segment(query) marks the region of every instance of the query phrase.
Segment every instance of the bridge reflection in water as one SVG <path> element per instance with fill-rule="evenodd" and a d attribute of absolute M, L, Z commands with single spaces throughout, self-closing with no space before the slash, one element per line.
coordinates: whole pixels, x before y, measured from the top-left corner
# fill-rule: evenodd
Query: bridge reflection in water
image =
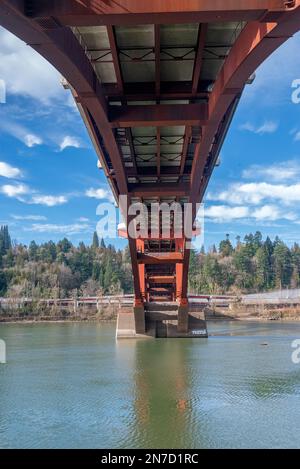
<path fill-rule="evenodd" d="M 118 342 L 117 358 L 126 363 L 125 367 L 133 370 L 132 381 L 132 419 L 131 426 L 134 430 L 133 438 L 141 439 L 163 447 L 172 447 L 182 441 L 183 435 L 190 435 L 191 429 L 191 419 L 195 414 L 193 398 L 193 373 L 191 373 L 187 364 L 191 363 L 193 351 L 181 341 L 162 341 L 156 342 L 149 340 L 129 340 Z M 201 374 L 201 358 L 197 367 Z"/>
<path fill-rule="evenodd" d="M 192 221 L 196 216 L 196 204 L 202 201 L 208 182 L 217 163 L 221 148 L 245 85 L 251 82 L 256 68 L 277 48 L 300 29 L 300 0 L 223 0 L 168 0 L 104 2 L 100 0 L 63 0 L 54 2 L 49 0 L 3 0 L 0 4 L 0 24 L 24 40 L 46 58 L 65 77 L 64 84 L 71 90 L 93 142 L 101 164 L 117 203 L 122 195 L 126 197 L 127 205 L 143 202 L 149 211 L 153 203 L 178 204 L 182 207 L 188 202 L 192 207 Z M 163 234 L 163 216 L 159 219 L 155 236 L 150 230 L 143 236 L 130 236 L 129 225 L 132 218 L 125 206 L 123 212 L 132 264 L 134 288 L 134 308 L 131 319 L 122 315 L 118 324 L 123 338 L 129 330 L 128 336 L 147 334 L 151 325 L 147 320 L 148 305 L 153 303 L 173 302 L 177 309 L 177 334 L 172 331 L 172 336 L 189 336 L 188 271 L 190 255 L 189 242 L 192 235 L 183 232 L 180 238 L 174 238 L 174 220 L 168 237 Z M 128 322 L 134 325 L 128 329 Z"/>

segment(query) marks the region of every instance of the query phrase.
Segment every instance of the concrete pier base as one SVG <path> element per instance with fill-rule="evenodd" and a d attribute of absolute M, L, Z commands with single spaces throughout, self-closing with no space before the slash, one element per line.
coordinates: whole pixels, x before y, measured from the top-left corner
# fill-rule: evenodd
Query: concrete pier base
<path fill-rule="evenodd" d="M 135 329 L 137 334 L 145 334 L 146 330 L 145 317 L 145 311 L 144 306 L 136 306 L 133 308 L 135 324 Z"/>
<path fill-rule="evenodd" d="M 116 337 L 119 339 L 127 338 L 204 338 L 208 336 L 204 312 L 191 307 L 185 306 L 178 307 L 177 303 L 148 303 L 145 308 L 139 307 L 129 310 L 120 312 L 118 316 Z"/>
<path fill-rule="evenodd" d="M 183 306 L 181 305 L 179 306 L 178 307 L 178 333 L 186 333 L 188 332 L 189 320 L 189 309 L 188 305 Z"/>
<path fill-rule="evenodd" d="M 155 324 L 147 323 L 147 332 L 145 325 L 145 314 L 144 317 L 144 332 L 137 332 L 143 330 L 141 329 L 142 325 L 138 320 L 138 324 L 139 330 L 136 329 L 136 312 L 134 311 L 128 312 L 124 312 L 120 311 L 118 315 L 117 323 L 116 336 L 117 339 L 148 338 L 155 338 Z"/>

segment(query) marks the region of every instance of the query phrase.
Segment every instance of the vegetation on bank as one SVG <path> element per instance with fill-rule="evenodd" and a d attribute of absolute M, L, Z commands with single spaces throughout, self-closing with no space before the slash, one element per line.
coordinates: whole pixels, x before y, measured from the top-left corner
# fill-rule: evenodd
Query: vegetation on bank
<path fill-rule="evenodd" d="M 38 245 L 33 240 L 28 247 L 17 243 L 12 244 L 7 227 L 2 227 L 0 233 L 0 295 L 15 298 L 23 297 L 36 298 L 61 298 L 79 296 L 93 296 L 107 294 L 116 294 L 124 292 L 132 292 L 132 273 L 128 249 L 121 251 L 110 245 L 106 246 L 102 240 L 99 244 L 98 235 L 94 234 L 92 245 L 87 247 L 83 242 L 76 246 L 65 238 L 57 243 L 51 241 Z"/>
<path fill-rule="evenodd" d="M 250 293 L 285 288 L 298 288 L 300 284 L 300 247 L 296 242 L 292 247 L 288 247 L 277 235 L 273 242 L 268 236 L 264 241 L 261 234 L 258 230 L 255 234 L 251 233 L 245 236 L 243 240 L 238 236 L 234 247 L 227 234 L 225 240 L 220 242 L 218 249 L 214 246 L 206 254 L 204 250 L 199 254 L 192 252 L 189 273 L 190 291 L 198 293 L 202 292 L 215 293 Z"/>
<path fill-rule="evenodd" d="M 38 245 L 33 241 L 27 246 L 11 242 L 8 227 L 4 226 L 0 228 L 0 295 L 15 298 L 19 297 L 44 298 L 59 298 L 79 296 L 90 296 L 108 294 L 131 293 L 133 288 L 131 264 L 128 249 L 116 250 L 114 246 L 106 246 L 103 240 L 99 241 L 97 234 L 93 236 L 92 244 L 88 246 L 83 243 L 75 246 L 66 238 L 56 243 L 51 241 Z M 249 234 L 242 240 L 238 236 L 233 246 L 228 234 L 218 247 L 214 246 L 207 252 L 196 253 L 192 251 L 189 276 L 189 290 L 194 293 L 242 293 L 264 291 L 280 288 L 296 288 L 300 286 L 300 248 L 298 244 L 289 247 L 277 237 L 272 241 L 268 236 L 264 241 L 260 232 Z"/>

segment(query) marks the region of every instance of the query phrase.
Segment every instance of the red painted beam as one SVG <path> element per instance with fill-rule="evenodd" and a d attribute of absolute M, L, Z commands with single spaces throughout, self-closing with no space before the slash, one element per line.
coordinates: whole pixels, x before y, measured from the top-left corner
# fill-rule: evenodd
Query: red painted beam
<path fill-rule="evenodd" d="M 156 160 L 157 166 L 157 176 L 160 181 L 161 169 L 161 134 L 160 129 L 158 126 L 157 128 L 156 136 L 157 142 Z"/>
<path fill-rule="evenodd" d="M 126 168 L 126 173 L 128 176 L 135 177 L 150 177 L 157 176 L 157 168 L 154 166 L 146 166 L 144 167 L 138 168 L 138 169 L 137 173 L 134 168 Z M 178 176 L 179 174 L 179 166 L 161 166 L 160 169 L 160 176 L 167 176 L 171 177 Z"/>
<path fill-rule="evenodd" d="M 190 185 L 187 183 L 180 183 L 176 184 L 166 183 L 162 183 L 153 185 L 149 183 L 143 184 L 129 184 L 129 192 L 132 197 L 140 197 L 144 198 L 151 197 L 161 197 L 176 196 L 180 197 L 180 196 L 184 197 L 189 196 L 190 192 Z"/>
<path fill-rule="evenodd" d="M 282 0 L 210 0 L 185 0 L 152 0 L 147 2 L 139 0 L 123 0 L 118 2 L 98 0 L 32 0 L 28 9 L 28 14 L 35 18 L 42 18 L 49 17 L 56 18 L 62 25 L 79 26 L 141 24 L 156 24 L 202 22 L 245 21 L 260 20 L 268 11 L 273 12 L 284 11 L 286 2 Z"/>
<path fill-rule="evenodd" d="M 175 276 L 171 276 L 155 275 L 147 275 L 146 281 L 149 283 L 158 284 L 175 284 Z"/>
<path fill-rule="evenodd" d="M 179 174 L 181 178 L 182 177 L 184 173 L 185 166 L 188 150 L 191 134 L 191 128 L 190 126 L 186 126 L 182 153 L 180 164 Z"/>
<path fill-rule="evenodd" d="M 160 25 L 154 25 L 154 33 L 155 41 L 154 39 L 155 45 L 155 89 L 156 97 L 159 98 L 160 94 L 161 77 L 160 74 Z"/>
<path fill-rule="evenodd" d="M 170 288 L 164 287 L 152 287 L 147 290 L 147 292 L 151 294 L 166 293 L 168 294 L 173 293 L 173 289 L 171 286 Z"/>
<path fill-rule="evenodd" d="M 208 25 L 206 24 L 200 24 L 199 27 L 198 40 L 197 51 L 195 60 L 193 73 L 192 88 L 192 95 L 195 96 L 197 92 L 199 83 L 200 75 L 202 67 L 203 56 L 205 43 L 206 39 Z"/>
<path fill-rule="evenodd" d="M 137 260 L 138 258 L 138 263 L 143 264 L 170 264 L 179 263 L 183 262 L 183 257 L 182 253 L 173 252 L 169 252 L 165 253 L 157 252 L 159 253 L 147 253 L 149 254 L 142 253 L 138 253 Z"/>
<path fill-rule="evenodd" d="M 157 97 L 155 89 L 155 82 L 134 82 L 132 83 L 124 83 L 124 96 L 119 91 L 117 84 L 111 83 L 106 83 L 102 84 L 103 94 L 111 99 L 119 101 L 124 97 L 127 101 L 135 101 L 139 100 L 148 101 L 154 101 Z M 192 94 L 192 81 L 177 82 L 160 82 L 160 99 L 184 99 L 199 98 L 208 99 L 210 93 L 205 91 L 197 91 L 196 95 Z"/>
<path fill-rule="evenodd" d="M 165 126 L 190 125 L 199 126 L 207 124 L 208 114 L 208 103 L 202 103 L 200 104 L 182 104 L 170 105 L 166 104 L 139 106 L 140 105 L 124 106 L 110 106 L 109 113 L 110 123 L 113 128 L 124 127 Z"/>
<path fill-rule="evenodd" d="M 109 40 L 110 48 L 113 60 L 113 63 L 115 71 L 117 81 L 117 85 L 119 93 L 123 94 L 124 90 L 123 79 L 122 74 L 117 47 L 116 42 L 115 30 L 113 26 L 109 25 L 108 27 L 107 25 L 107 32 Z"/>

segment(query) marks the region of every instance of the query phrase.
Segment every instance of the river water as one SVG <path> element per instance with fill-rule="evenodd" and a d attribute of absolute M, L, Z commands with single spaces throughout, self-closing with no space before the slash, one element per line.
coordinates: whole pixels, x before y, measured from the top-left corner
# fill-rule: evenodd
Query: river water
<path fill-rule="evenodd" d="M 300 323 L 209 322 L 208 326 L 211 336 L 207 339 L 185 339 L 127 340 L 115 342 L 115 324 L 52 323 L 42 324 L 0 324 L 0 337 L 7 343 L 7 364 L 0 366 L 0 448 L 185 448 L 300 447 L 300 365 L 292 362 L 292 341 L 300 336 Z"/>

